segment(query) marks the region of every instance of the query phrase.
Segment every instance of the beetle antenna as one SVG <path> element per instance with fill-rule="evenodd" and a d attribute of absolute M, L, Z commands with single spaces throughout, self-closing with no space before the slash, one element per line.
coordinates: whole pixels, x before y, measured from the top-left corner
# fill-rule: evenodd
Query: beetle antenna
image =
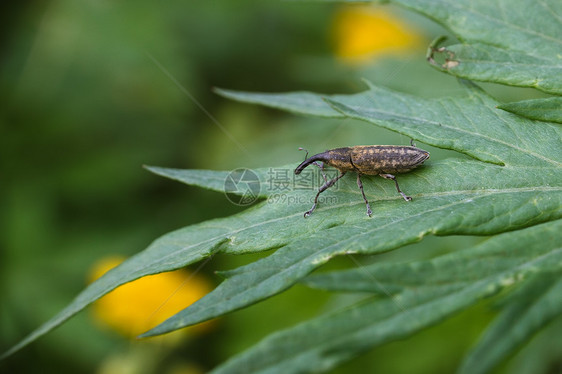
<path fill-rule="evenodd" d="M 305 159 L 305 161 L 308 157 L 308 152 L 309 154 L 308 150 L 304 149 L 306 148 L 299 147 L 299 149 L 298 147 L 299 151 L 304 151 L 306 152 Z"/>

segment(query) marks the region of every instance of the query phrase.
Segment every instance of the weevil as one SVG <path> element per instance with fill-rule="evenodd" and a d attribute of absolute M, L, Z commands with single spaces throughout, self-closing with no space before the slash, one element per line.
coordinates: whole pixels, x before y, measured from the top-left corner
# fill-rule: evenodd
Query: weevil
<path fill-rule="evenodd" d="M 411 197 L 402 192 L 394 174 L 408 172 L 418 167 L 431 156 L 428 151 L 417 148 L 411 140 L 411 146 L 383 145 L 376 145 L 356 146 L 332 149 L 307 158 L 308 151 L 303 162 L 294 171 L 298 176 L 310 163 L 318 166 L 322 171 L 325 164 L 329 165 L 339 170 L 339 175 L 333 179 L 329 180 L 323 175 L 325 183 L 318 190 L 312 208 L 303 214 L 306 219 L 317 207 L 319 195 L 332 186 L 348 172 L 357 172 L 357 184 L 361 192 L 366 205 L 368 217 L 372 216 L 372 211 L 363 189 L 361 175 L 378 175 L 386 179 L 393 180 L 399 194 L 407 201 L 412 201 Z"/>

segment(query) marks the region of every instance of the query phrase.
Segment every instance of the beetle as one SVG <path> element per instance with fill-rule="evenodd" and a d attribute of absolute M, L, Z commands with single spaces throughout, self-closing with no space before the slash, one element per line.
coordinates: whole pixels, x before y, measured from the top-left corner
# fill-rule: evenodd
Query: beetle
<path fill-rule="evenodd" d="M 375 145 L 355 146 L 331 149 L 307 158 L 308 151 L 303 162 L 293 172 L 298 175 L 310 164 L 314 164 L 322 170 L 325 164 L 329 165 L 339 170 L 340 174 L 336 177 L 328 181 L 325 175 L 323 175 L 325 182 L 318 190 L 312 208 L 303 214 L 306 219 L 317 207 L 319 195 L 332 186 L 348 172 L 357 172 L 357 183 L 367 207 L 367 215 L 371 217 L 372 211 L 363 189 L 361 175 L 378 175 L 386 179 L 393 180 L 399 194 L 407 201 L 412 201 L 411 197 L 404 194 L 401 190 L 394 174 L 408 172 L 418 167 L 431 156 L 428 152 L 416 147 L 412 140 L 409 146 L 385 145 Z"/>

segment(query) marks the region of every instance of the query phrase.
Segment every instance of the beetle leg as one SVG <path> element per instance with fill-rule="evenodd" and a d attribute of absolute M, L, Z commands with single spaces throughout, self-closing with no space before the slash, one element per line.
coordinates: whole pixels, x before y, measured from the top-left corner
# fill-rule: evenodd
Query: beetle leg
<path fill-rule="evenodd" d="M 325 184 L 329 182 L 328 181 L 326 174 L 324 172 L 324 163 L 322 162 L 316 162 L 316 161 L 312 163 L 312 164 L 319 168 L 322 176 L 324 180 Z"/>
<path fill-rule="evenodd" d="M 386 179 L 392 180 L 395 182 L 396 188 L 400 195 L 407 201 L 411 201 L 412 199 L 411 197 L 404 194 L 400 189 L 397 181 L 395 176 L 391 174 L 380 174 L 378 175 Z"/>
<path fill-rule="evenodd" d="M 416 147 L 416 145 L 414 141 L 414 139 L 410 139 L 412 140 L 410 142 L 411 146 Z"/>
<path fill-rule="evenodd" d="M 316 162 L 311 163 L 316 166 L 320 169 L 320 171 L 325 183 L 328 183 L 328 180 L 326 174 L 324 172 L 324 163 L 322 162 L 318 162 L 314 161 Z"/>
<path fill-rule="evenodd" d="M 304 213 L 304 218 L 307 218 L 315 209 L 318 203 L 318 199 L 319 195 L 327 189 L 332 186 L 341 178 L 347 173 L 345 172 L 340 172 L 341 174 L 335 178 L 331 180 L 326 182 L 323 186 L 321 186 L 314 200 L 314 203 L 311 209 Z"/>
<path fill-rule="evenodd" d="M 372 211 L 369 203 L 365 195 L 361 179 L 360 178 L 360 173 L 357 173 L 357 184 L 359 188 L 361 191 L 363 197 L 366 204 L 367 210 L 367 214 L 370 218 L 372 215 Z"/>

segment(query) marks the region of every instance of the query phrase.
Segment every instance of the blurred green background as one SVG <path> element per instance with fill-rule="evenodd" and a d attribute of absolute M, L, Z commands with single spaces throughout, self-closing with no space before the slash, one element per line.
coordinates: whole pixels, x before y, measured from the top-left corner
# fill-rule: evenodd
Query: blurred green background
<path fill-rule="evenodd" d="M 221 194 L 197 189 L 151 175 L 141 165 L 228 170 L 240 167 L 276 166 L 303 160 L 299 145 L 315 152 L 338 146 L 358 144 L 408 144 L 408 138 L 363 123 L 300 117 L 259 107 L 231 102 L 212 93 L 212 87 L 254 91 L 284 91 L 307 90 L 328 93 L 351 93 L 365 89 L 361 77 L 395 89 L 426 97 L 457 95 L 459 87 L 454 78 L 439 73 L 425 64 L 424 51 L 431 38 L 446 33 L 442 28 L 418 16 L 385 7 L 417 33 L 418 43 L 394 54 L 381 53 L 366 63 L 350 63 L 337 56 L 338 37 L 335 23 L 344 6 L 336 4 L 271 1 L 127 2 L 54 0 L 12 4 L 3 11 L 0 82 L 1 108 L 1 158 L 0 349 L 4 351 L 64 307 L 85 285 L 90 266 L 106 255 L 134 255 L 162 234 L 193 223 L 242 211 Z M 331 295 L 297 286 L 286 293 L 223 319 L 213 332 L 187 340 L 169 349 L 128 341 L 96 323 L 88 310 L 0 364 L 1 372 L 83 373 L 138 372 L 203 373 L 274 331 L 357 300 L 360 296 Z M 493 314 L 487 303 L 410 339 L 382 347 L 335 371 L 346 372 L 379 370 L 386 373 L 450 373 Z M 483 238 L 434 238 L 367 261 L 412 260 L 469 247 Z M 214 270 L 233 268 L 260 256 L 218 256 L 200 271 L 215 285 L 220 281 Z M 502 100 L 533 97 L 532 91 L 486 86 Z M 463 156 L 419 144 L 432 152 L 432 159 Z M 350 260 L 340 259 L 330 266 L 352 266 Z"/>

